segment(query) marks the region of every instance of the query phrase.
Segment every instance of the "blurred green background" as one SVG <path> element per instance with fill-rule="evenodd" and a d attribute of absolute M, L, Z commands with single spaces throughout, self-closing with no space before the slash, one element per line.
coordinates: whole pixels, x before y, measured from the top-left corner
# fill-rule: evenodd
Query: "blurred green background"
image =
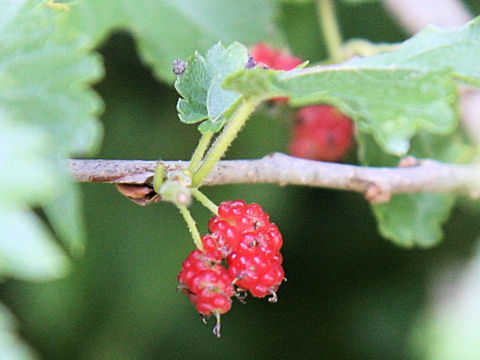
<path fill-rule="evenodd" d="M 176 292 L 176 277 L 182 261 L 194 246 L 181 217 L 172 205 L 162 204 L 139 207 L 122 196 L 109 184 L 82 184 L 83 204 L 88 233 L 87 253 L 77 261 L 69 278 L 49 283 L 30 283 L 11 281 L 1 287 L 1 296 L 20 320 L 22 334 L 47 360 L 162 359 L 392 359 L 423 358 L 410 347 L 412 330 L 430 308 L 429 289 L 436 274 L 448 269 L 451 263 L 461 266 L 472 256 L 479 233 L 480 212 L 458 205 L 445 227 L 445 240 L 432 250 L 407 250 L 399 248 L 379 237 L 367 203 L 360 195 L 329 190 L 267 185 L 241 185 L 206 188 L 205 192 L 216 202 L 238 198 L 261 204 L 284 234 L 284 267 L 288 281 L 280 287 L 278 304 L 270 304 L 264 299 L 249 298 L 246 305 L 235 302 L 232 311 L 222 317 L 222 338 L 212 336 L 213 319 L 205 326 L 185 295 Z M 180 124 L 175 111 L 177 96 L 172 86 L 158 82 L 138 58 L 134 41 L 128 33 L 117 32 L 106 41 L 99 50 L 104 57 L 107 77 L 96 87 L 107 105 L 102 121 L 105 129 L 104 145 L 98 157 L 109 159 L 189 159 L 198 138 L 196 127 Z M 265 106 L 255 114 L 228 153 L 228 158 L 255 158 L 274 151 L 286 151 L 291 123 L 288 110 Z M 282 3 L 276 23 L 294 55 L 316 62 L 324 58 L 325 53 L 312 5 Z M 408 37 L 380 5 L 373 3 L 353 7 L 339 4 L 339 16 L 345 38 L 363 37 L 375 41 L 396 42 Z M 203 234 L 210 214 L 201 206 L 193 205 L 193 212 Z M 480 13 L 478 1 L 468 2 L 473 13 Z"/>

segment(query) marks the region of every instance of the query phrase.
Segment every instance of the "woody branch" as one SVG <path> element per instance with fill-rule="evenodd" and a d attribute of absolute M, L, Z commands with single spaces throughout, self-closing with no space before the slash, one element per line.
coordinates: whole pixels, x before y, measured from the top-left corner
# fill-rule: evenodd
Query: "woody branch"
<path fill-rule="evenodd" d="M 245 183 L 268 183 L 282 185 L 298 185 L 345 190 L 363 193 L 370 201 L 377 202 L 388 201 L 392 194 L 420 192 L 443 192 L 464 191 L 473 196 L 480 196 L 480 164 L 465 165 L 453 164 L 446 164 L 430 160 L 416 161 L 411 159 L 401 162 L 400 167 L 370 167 L 314 161 L 296 158 L 280 153 L 276 153 L 260 159 L 221 161 L 217 164 L 202 184 L 204 186 Z M 151 186 L 157 161 L 121 160 L 69 160 L 69 166 L 75 180 L 81 182 L 97 182 Z M 176 170 L 186 169 L 189 163 L 185 161 L 163 161 L 167 173 Z"/>

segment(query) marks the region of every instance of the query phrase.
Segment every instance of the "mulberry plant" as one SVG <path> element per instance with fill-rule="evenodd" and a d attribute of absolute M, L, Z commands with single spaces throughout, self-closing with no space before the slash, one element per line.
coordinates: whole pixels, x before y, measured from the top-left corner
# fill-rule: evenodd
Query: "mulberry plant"
<path fill-rule="evenodd" d="M 271 204 L 240 196 L 227 196 L 217 205 L 205 195 L 203 186 L 245 183 L 262 183 L 330 188 L 361 193 L 368 202 L 381 236 L 404 248 L 429 248 L 441 242 L 445 222 L 459 197 L 463 202 L 480 197 L 479 145 L 474 136 L 479 122 L 460 121 L 469 116 L 465 106 L 474 90 L 480 88 L 480 18 L 454 28 L 430 26 L 402 43 L 388 45 L 359 40 L 343 42 L 336 27 L 332 0 L 301 1 L 186 1 L 177 6 L 170 1 L 108 1 L 0 0 L 0 208 L 0 277 L 34 281 L 60 279 L 85 250 L 79 191 L 74 182 L 114 182 L 120 192 L 139 205 L 170 201 L 183 217 L 193 241 L 185 254 L 174 254 L 178 272 L 178 301 L 190 302 L 203 319 L 215 319 L 214 334 L 220 336 L 220 319 L 241 301 L 281 302 L 288 289 L 282 285 L 287 277 L 295 283 L 295 274 L 285 274 L 284 267 L 292 257 L 282 254 L 282 243 L 291 241 L 280 219 L 270 218 Z M 107 35 L 118 28 L 132 33 L 141 60 L 152 67 L 152 74 L 166 83 L 173 83 L 179 95 L 176 111 L 181 122 L 198 126 L 199 141 L 188 161 L 138 161 L 79 159 L 93 156 L 101 144 L 100 115 L 103 111 L 102 86 L 92 87 L 105 75 L 105 67 L 97 50 Z M 302 40 L 294 28 L 279 30 L 271 20 L 288 8 L 316 7 L 325 43 L 310 44 L 311 55 L 326 52 L 326 58 L 315 64 L 302 60 Z M 292 155 L 263 151 L 261 159 L 221 160 L 252 114 L 258 110 L 279 126 L 285 113 L 292 131 L 289 136 L 263 122 L 246 142 L 253 147 L 264 142 Z M 11 313 L 0 303 L 0 358 L 17 345 Z M 190 207 L 194 201 L 203 206 L 211 219 L 199 231 Z M 184 137 L 169 133 L 159 140 L 149 129 L 144 134 L 156 149 Z M 129 113 L 111 106 L 106 95 L 106 108 L 124 116 Z M 138 104 L 129 87 L 125 98 Z M 121 74 L 107 67 L 110 78 Z M 13 308 L 21 314 L 22 300 Z M 154 103 L 169 104 L 158 96 Z M 351 5 L 364 1 L 342 0 Z M 286 46 L 286 38 L 291 40 L 292 50 Z M 37 316 L 22 316 L 36 322 Z M 269 46 L 269 41 L 283 47 Z"/>
<path fill-rule="evenodd" d="M 179 59 L 174 61 L 173 70 L 177 77 L 175 87 L 181 96 L 177 107 L 181 120 L 188 123 L 203 122 L 198 126 L 202 136 L 186 170 L 166 173 L 161 161 L 157 166 L 153 183 L 154 189 L 161 199 L 173 202 L 179 209 L 187 224 L 197 248 L 186 259 L 178 276 L 179 289 L 189 297 L 199 313 L 206 317 L 213 315 L 218 320 L 213 332 L 220 337 L 220 315 L 230 310 L 233 296 L 243 300 L 246 292 L 256 297 L 270 296 L 269 301 L 276 302 L 278 289 L 284 278 L 280 249 L 283 243 L 282 235 L 277 227 L 258 204 L 247 204 L 241 200 L 223 202 L 218 207 L 198 189 L 202 182 L 225 152 L 259 101 L 242 97 L 221 87 L 224 77 L 238 70 L 247 70 L 264 66 L 254 62 L 246 47 L 236 42 L 226 48 L 219 42 L 207 54 L 206 58 L 196 53 L 185 62 Z M 188 208 L 192 195 L 214 214 L 208 225 L 211 234 L 200 235 Z M 215 103 L 201 103 L 202 99 L 216 96 Z M 220 135 L 210 144 L 215 133 L 220 131 Z M 193 83 L 200 77 L 204 79 L 204 83 Z"/>

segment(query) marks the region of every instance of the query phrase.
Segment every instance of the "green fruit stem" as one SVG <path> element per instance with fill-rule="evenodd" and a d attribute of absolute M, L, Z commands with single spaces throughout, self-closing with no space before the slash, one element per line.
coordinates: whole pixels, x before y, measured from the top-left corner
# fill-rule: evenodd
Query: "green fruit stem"
<path fill-rule="evenodd" d="M 154 191 L 158 194 L 160 193 L 160 189 L 163 183 L 165 174 L 165 167 L 161 161 L 159 161 L 156 166 L 155 168 L 155 172 L 153 180 L 153 185 Z"/>
<path fill-rule="evenodd" d="M 212 212 L 213 214 L 218 215 L 218 206 L 214 203 L 204 194 L 198 189 L 196 188 L 191 188 L 190 190 L 192 195 L 204 206 Z"/>
<path fill-rule="evenodd" d="M 193 154 L 188 167 L 188 170 L 192 172 L 196 172 L 195 171 L 202 160 L 204 155 L 207 150 L 214 133 L 210 131 L 206 133 L 205 133 L 201 136 L 200 140 Z"/>
<path fill-rule="evenodd" d="M 177 205 L 178 208 L 186 223 L 190 233 L 196 246 L 199 250 L 204 251 L 203 245 L 202 243 L 200 234 L 196 225 L 195 221 L 191 215 L 191 214 L 187 207 L 183 205 Z"/>
<path fill-rule="evenodd" d="M 326 45 L 328 54 L 331 59 L 335 62 L 339 62 L 342 60 L 341 51 L 342 40 L 335 11 L 335 8 L 333 0 L 317 0 L 316 2 L 317 14 Z"/>
<path fill-rule="evenodd" d="M 243 100 L 243 101 L 234 112 L 228 121 L 220 135 L 216 139 L 210 148 L 204 160 L 197 170 L 194 172 L 192 180 L 192 187 L 198 187 L 210 172 L 217 162 L 222 158 L 226 151 L 258 104 L 260 103 L 260 99 L 252 99 L 248 98 Z"/>

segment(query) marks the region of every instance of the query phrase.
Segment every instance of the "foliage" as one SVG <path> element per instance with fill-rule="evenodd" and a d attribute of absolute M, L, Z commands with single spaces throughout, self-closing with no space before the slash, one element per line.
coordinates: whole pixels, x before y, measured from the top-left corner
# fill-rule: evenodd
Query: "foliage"
<path fill-rule="evenodd" d="M 66 173 L 63 161 L 68 157 L 93 154 L 100 146 L 101 130 L 97 119 L 102 107 L 101 99 L 88 87 L 104 74 L 98 57 L 90 50 L 115 28 L 135 28 L 141 50 L 146 59 L 152 59 L 160 77 L 168 81 L 172 78 L 171 59 L 188 51 L 193 51 L 197 45 L 198 30 L 191 17 L 203 20 L 199 26 L 206 44 L 221 38 L 229 40 L 237 38 L 252 42 L 263 34 L 259 20 L 254 18 L 244 25 L 251 30 L 244 33 L 243 28 L 231 28 L 228 17 L 214 15 L 224 11 L 228 14 L 239 14 L 243 10 L 236 2 L 228 1 L 207 7 L 185 2 L 171 9 L 167 3 L 159 2 L 132 4 L 128 2 L 83 2 L 64 13 L 64 7 L 48 6 L 46 1 L 25 1 L 14 2 L 2 1 L 2 39 L 0 47 L 2 70 L 1 96 L 0 100 L 2 132 L 1 162 L 2 192 L 6 201 L 2 208 L 2 226 L 5 230 L 0 238 L 0 245 L 5 245 L 1 254 L 4 258 L 1 272 L 25 278 L 41 278 L 62 275 L 67 265 L 67 260 L 44 227 L 31 213 L 25 213 L 25 206 L 42 206 L 52 225 L 69 250 L 76 254 L 83 252 L 83 235 L 77 191 Z M 30 251 L 29 247 L 15 246 L 10 250 L 17 252 L 17 257 L 32 260 L 32 265 L 19 272 L 11 262 L 8 247 L 18 236 L 45 256 L 31 257 L 19 257 L 20 251 Z M 166 31 L 179 28 L 176 38 L 165 36 L 171 44 L 155 41 L 159 33 L 153 14 L 166 12 L 170 15 L 163 18 L 171 22 L 162 27 Z M 265 4 L 257 5 L 252 2 L 250 10 L 255 9 L 256 16 L 270 16 L 271 8 Z M 212 86 L 211 94 L 222 91 L 216 78 L 217 87 Z M 218 102 L 212 101 L 209 111 L 217 111 Z M 170 45 L 167 52 L 157 45 Z M 182 44 L 182 51 L 177 51 L 177 44 Z M 198 14 L 195 9 L 199 6 L 203 8 Z M 184 45 L 188 38 L 190 47 Z M 207 17 L 212 16 L 216 21 L 211 21 Z"/>
<path fill-rule="evenodd" d="M 432 27 L 425 30 L 392 51 L 367 58 L 358 58 L 339 65 L 313 67 L 302 71 L 298 69 L 282 72 L 258 68 L 238 71 L 226 79 L 225 86 L 241 93 L 246 97 L 271 98 L 277 96 L 289 96 L 292 105 L 303 105 L 313 103 L 329 103 L 336 106 L 356 121 L 360 158 L 363 165 L 394 166 L 399 160 L 390 155 L 403 156 L 407 154 L 422 158 L 430 158 L 450 162 L 455 162 L 465 158 L 466 145 L 459 139 L 456 114 L 457 92 L 454 80 L 459 79 L 478 86 L 479 77 L 474 63 L 480 56 L 477 45 L 480 23 L 477 19 L 459 29 L 444 30 Z M 441 239 L 441 225 L 446 219 L 453 204 L 453 195 L 416 194 L 395 196 L 389 203 L 373 206 L 382 234 L 403 246 L 431 246 Z M 410 149 L 410 140 L 415 137 L 416 146 Z M 370 136 L 376 141 L 369 141 Z"/>
<path fill-rule="evenodd" d="M 292 104 L 301 105 L 317 102 L 325 102 L 334 104 L 358 123 L 360 131 L 370 133 L 385 152 L 400 156 L 406 155 L 409 147 L 409 140 L 423 128 L 433 133 L 450 134 L 456 127 L 457 120 L 454 106 L 456 101 L 456 88 L 452 80 L 459 78 L 477 86 L 480 79 L 474 60 L 480 57 L 477 32 L 480 28 L 480 20 L 475 20 L 460 29 L 443 30 L 432 27 L 418 34 L 395 50 L 367 58 L 358 58 L 339 65 L 314 67 L 302 72 L 298 71 L 288 72 L 284 74 L 271 71 L 267 74 L 260 69 L 254 71 L 241 71 L 226 79 L 226 87 L 242 93 L 247 96 L 256 96 L 262 93 L 264 97 L 287 95 L 291 97 Z"/>
<path fill-rule="evenodd" d="M 2 126 L 0 155 L 2 159 L 0 170 L 2 177 L 2 214 L 0 220 L 3 231 L 0 240 L 2 263 L 1 269 L 2 275 L 6 274 L 28 279 L 37 279 L 63 276 L 67 265 L 67 259 L 49 233 L 33 213 L 26 211 L 27 206 L 42 206 L 69 250 L 78 253 L 82 248 L 82 231 L 77 200 L 72 197 L 75 192 L 66 172 L 63 161 L 71 155 L 91 154 L 99 146 L 101 131 L 97 118 L 102 106 L 101 100 L 89 87 L 91 83 L 99 78 L 103 73 L 99 58 L 89 53 L 82 38 L 76 34 L 57 31 L 58 18 L 53 10 L 38 2 L 28 1 L 11 2 L 3 0 L 0 48 L 2 66 L 0 92 L 1 121 Z M 64 214 L 73 215 L 69 219 Z"/>
<path fill-rule="evenodd" d="M 0 304 L 0 358 L 4 360 L 33 360 L 38 358 L 23 342 L 18 339 L 14 332 L 17 328 L 17 324 L 16 320 L 8 309 L 4 305 Z"/>
<path fill-rule="evenodd" d="M 379 229 L 382 234 L 400 245 L 410 247 L 414 246 L 429 247 L 438 243 L 442 238 L 442 225 L 448 218 L 450 211 L 454 204 L 455 195 L 448 194 L 419 193 L 421 194 L 402 194 L 393 196 L 389 202 L 381 204 L 372 204 L 372 208 L 379 224 Z M 421 159 L 432 158 L 447 162 L 456 162 L 468 156 L 468 147 L 464 142 L 459 134 L 453 134 L 449 136 L 436 136 L 422 131 L 413 140 L 409 154 Z M 359 157 L 363 164 L 371 166 L 395 166 L 398 162 L 398 158 L 382 152 L 369 134 L 358 135 L 359 147 Z"/>
<path fill-rule="evenodd" d="M 160 80 L 170 83 L 175 79 L 170 69 L 173 58 L 188 58 L 187 72 L 178 78 L 175 86 L 182 97 L 178 102 L 179 118 L 186 123 L 202 122 L 199 127 L 202 133 L 220 130 L 243 99 L 265 100 L 278 96 L 289 96 L 292 107 L 315 103 L 328 103 L 338 107 L 356 121 L 359 159 L 362 165 L 395 166 L 401 156 L 410 155 L 450 162 L 470 160 L 471 148 L 458 127 L 458 82 L 480 87 L 480 74 L 478 70 L 480 19 L 457 29 L 429 28 L 388 52 L 365 58 L 356 58 L 339 65 L 317 66 L 284 72 L 260 68 L 244 69 L 249 55 L 245 46 L 269 37 L 281 44 L 283 36 L 275 30 L 270 33 L 278 5 L 270 2 L 221 0 L 197 1 L 104 1 L 84 0 L 67 5 L 68 11 L 39 0 L 1 1 L 0 44 L 0 199 L 0 276 L 31 280 L 53 280 L 65 275 L 69 268 L 68 252 L 76 256 L 84 251 L 84 234 L 78 189 L 65 170 L 64 161 L 70 157 L 92 155 L 100 148 L 102 132 L 98 119 L 103 107 L 102 100 L 90 87 L 102 78 L 104 71 L 100 58 L 93 49 L 103 43 L 114 30 L 129 31 L 135 39 L 141 59 L 149 65 Z M 395 196 L 389 203 L 372 205 L 381 234 L 402 246 L 430 247 L 442 238 L 442 226 L 455 202 L 455 195 L 416 194 Z M 0 305 L 0 345 L 0 358 L 11 359 L 3 353 L 12 346 L 12 359 L 34 359 L 34 355 L 17 340 L 10 314 Z M 204 58 L 199 54 L 215 43 Z M 303 7 L 306 1 L 291 1 Z M 263 132 L 252 133 L 262 139 Z M 364 1 L 344 0 L 350 4 Z M 57 243 L 54 234 L 63 242 Z"/>
<path fill-rule="evenodd" d="M 176 58 L 181 58 L 185 59 L 195 51 L 204 51 L 213 44 L 219 41 L 230 43 L 234 41 L 251 44 L 264 38 L 267 34 L 268 21 L 273 21 L 273 8 L 268 2 L 251 0 L 245 0 L 241 2 L 226 0 L 210 1 L 187 0 L 178 2 L 165 0 L 151 1 L 107 0 L 100 2 L 93 0 L 85 0 L 73 7 L 69 19 L 69 26 L 75 26 L 84 33 L 96 44 L 100 42 L 114 30 L 120 29 L 130 31 L 136 40 L 140 54 L 145 62 L 151 65 L 157 76 L 164 81 L 171 81 L 175 78 L 171 71 L 172 60 Z"/>
<path fill-rule="evenodd" d="M 225 49 L 221 42 L 209 50 L 205 58 L 197 52 L 188 59 L 185 73 L 178 77 L 175 83 L 175 87 L 181 96 L 177 105 L 180 120 L 187 124 L 207 120 L 199 126 L 199 130 L 203 133 L 211 131 L 218 132 L 227 120 L 226 111 L 231 112 L 240 97 L 238 93 L 223 89 L 222 85 L 227 75 L 244 68 L 248 60 L 248 51 L 242 44 L 234 43 Z"/>

